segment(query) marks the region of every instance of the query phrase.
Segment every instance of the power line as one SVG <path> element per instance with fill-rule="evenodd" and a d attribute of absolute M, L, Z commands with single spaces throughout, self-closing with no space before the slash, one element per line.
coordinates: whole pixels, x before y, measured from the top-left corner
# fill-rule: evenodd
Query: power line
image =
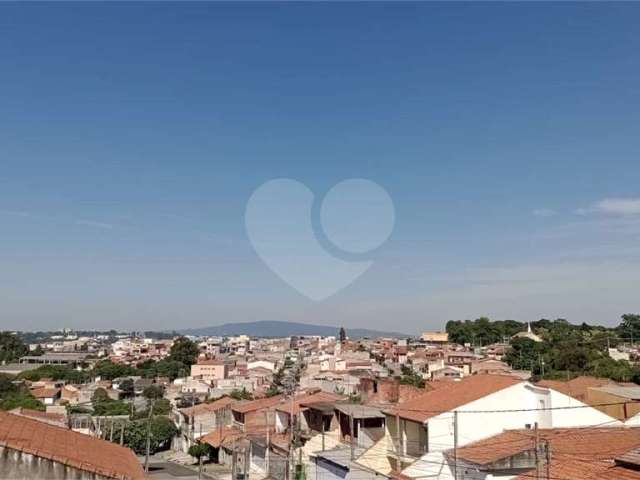
<path fill-rule="evenodd" d="M 495 413 L 514 413 L 523 412 L 546 411 L 571 410 L 585 408 L 593 408 L 611 406 L 634 404 L 640 403 L 640 400 L 628 400 L 628 401 L 593 404 L 589 404 L 571 406 L 518 409 L 486 410 L 454 410 L 460 414 L 469 414 L 480 413 L 484 414 Z M 393 407 L 390 411 L 395 410 L 399 412 L 410 412 L 438 414 L 447 413 L 453 413 L 453 410 L 433 410 L 397 407 Z"/>

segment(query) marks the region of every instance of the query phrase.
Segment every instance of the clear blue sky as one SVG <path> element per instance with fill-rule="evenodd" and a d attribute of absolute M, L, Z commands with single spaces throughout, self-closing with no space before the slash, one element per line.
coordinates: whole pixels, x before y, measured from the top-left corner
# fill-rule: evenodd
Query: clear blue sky
<path fill-rule="evenodd" d="M 640 310 L 637 287 L 640 276 L 640 4 L 484 4 L 320 4 L 121 3 L 0 4 L 0 326 L 8 328 L 171 328 L 268 319 L 389 328 L 411 332 L 442 326 L 446 320 L 482 316 L 528 320 L 549 316 L 614 324 L 622 313 Z M 278 176 L 297 179 L 321 195 L 345 178 L 364 177 L 383 185 L 395 202 L 397 224 L 388 242 L 372 254 L 373 267 L 348 288 L 321 303 L 309 301 L 281 281 L 258 259 L 246 236 L 243 217 L 247 200 L 259 185 Z"/>

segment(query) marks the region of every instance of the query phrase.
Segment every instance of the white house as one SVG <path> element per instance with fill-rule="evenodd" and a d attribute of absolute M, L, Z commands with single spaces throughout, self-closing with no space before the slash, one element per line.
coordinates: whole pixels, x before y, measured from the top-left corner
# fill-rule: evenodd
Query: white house
<path fill-rule="evenodd" d="M 448 382 L 436 389 L 386 411 L 386 430 L 384 439 L 374 445 L 363 457 L 375 460 L 375 464 L 367 466 L 387 475 L 392 471 L 401 471 L 406 477 L 454 480 L 451 463 L 445 453 L 456 445 L 459 447 L 500 433 L 508 429 L 532 429 L 536 423 L 541 428 L 577 427 L 586 426 L 620 426 L 621 422 L 575 399 L 554 390 L 536 386 L 515 377 L 499 375 L 474 375 L 455 382 Z"/>

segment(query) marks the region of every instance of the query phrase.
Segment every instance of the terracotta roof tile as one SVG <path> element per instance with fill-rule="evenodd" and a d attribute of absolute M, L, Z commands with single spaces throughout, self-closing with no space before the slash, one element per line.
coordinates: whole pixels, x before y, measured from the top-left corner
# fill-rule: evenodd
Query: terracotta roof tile
<path fill-rule="evenodd" d="M 606 427 L 587 427 L 581 428 L 541 429 L 538 432 L 540 440 L 549 442 L 552 458 L 549 467 L 549 477 L 567 480 L 640 480 L 640 472 L 616 463 L 614 459 L 623 456 L 625 452 L 640 447 L 640 428 Z M 531 430 L 512 430 L 468 445 L 457 450 L 457 458 L 476 465 L 484 466 L 535 448 L 535 432 Z M 518 480 L 529 480 L 535 472 L 531 470 L 517 477 Z"/>
<path fill-rule="evenodd" d="M 296 397 L 293 403 L 293 414 L 296 415 L 300 412 L 301 408 L 314 404 L 338 401 L 345 398 L 340 395 L 328 392 L 317 392 L 312 394 L 307 394 Z M 292 408 L 290 400 L 277 405 L 276 410 L 277 410 L 291 414 Z"/>
<path fill-rule="evenodd" d="M 180 411 L 183 414 L 188 416 L 195 415 L 201 415 L 218 411 L 230 405 L 237 403 L 237 401 L 229 397 L 222 397 L 212 402 L 199 404 L 192 407 L 181 408 Z"/>
<path fill-rule="evenodd" d="M 207 366 L 207 365 L 214 366 L 221 366 L 226 364 L 226 362 L 222 360 L 216 359 L 208 359 L 204 360 L 199 360 L 196 364 L 196 365 Z"/>
<path fill-rule="evenodd" d="M 144 478 L 144 472 L 134 453 L 127 448 L 108 442 L 29 418 L 0 411 L 0 446 L 57 462 L 77 469 L 111 478 L 123 480 L 138 479 Z"/>
<path fill-rule="evenodd" d="M 239 429 L 235 427 L 227 427 L 227 428 L 216 430 L 200 438 L 200 442 L 208 444 L 216 448 L 223 446 L 228 445 L 235 440 L 239 440 L 244 436 L 243 432 Z"/>
<path fill-rule="evenodd" d="M 253 411 L 271 408 L 276 406 L 284 399 L 284 395 L 277 395 L 275 396 L 237 404 L 232 407 L 232 410 L 241 413 L 247 413 Z"/>
<path fill-rule="evenodd" d="M 587 390 L 592 387 L 600 387 L 614 383 L 609 379 L 586 376 L 580 376 L 568 381 L 548 380 L 541 380 L 536 385 L 543 387 L 550 388 L 559 392 L 577 399 L 581 401 L 586 402 Z"/>
<path fill-rule="evenodd" d="M 423 422 L 443 412 L 450 411 L 491 394 L 522 382 L 522 380 L 511 376 L 482 374 L 466 377 L 457 382 L 453 382 L 449 385 L 425 393 L 384 412 L 393 415 L 397 414 L 403 418 L 419 422 Z"/>
<path fill-rule="evenodd" d="M 549 441 L 553 458 L 569 455 L 575 458 L 586 458 L 611 461 L 616 457 L 634 448 L 640 447 L 640 428 L 602 427 L 585 427 L 579 428 L 540 429 L 538 433 L 541 441 Z M 458 449 L 458 457 L 471 463 L 485 465 L 503 459 L 534 448 L 535 434 L 534 430 L 509 430 L 497 435 L 468 445 Z"/>
<path fill-rule="evenodd" d="M 31 394 L 36 398 L 50 398 L 58 396 L 62 391 L 58 388 L 46 388 L 38 388 L 31 390 Z"/>
<path fill-rule="evenodd" d="M 55 413 L 47 412 L 20 407 L 8 412 L 12 414 L 31 418 L 49 423 L 57 424 L 60 426 L 66 426 L 66 416 L 61 413 Z"/>

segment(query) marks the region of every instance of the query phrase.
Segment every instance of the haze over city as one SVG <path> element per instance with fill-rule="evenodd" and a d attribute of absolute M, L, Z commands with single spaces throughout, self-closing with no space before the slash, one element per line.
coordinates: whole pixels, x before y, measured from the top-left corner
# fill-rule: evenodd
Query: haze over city
<path fill-rule="evenodd" d="M 640 480 L 640 108 L 640 3 L 636 2 L 0 2 L 0 480 Z"/>
<path fill-rule="evenodd" d="M 616 326 L 622 314 L 637 310 L 640 225 L 639 99 L 638 8 L 631 4 L 481 4 L 464 6 L 441 4 L 233 4 L 84 4 L 62 9 L 55 5 L 2 4 L 0 39 L 0 137 L 0 276 L 3 329 L 174 329 L 267 319 L 417 333 L 442 327 L 447 320 L 486 317 L 527 321 L 551 317 Z M 365 178 L 382 187 L 393 201 L 395 220 L 388 240 L 362 257 L 373 265 L 350 284 L 322 301 L 310 300 L 275 274 L 257 255 L 244 226 L 247 203 L 258 187 L 277 177 L 297 180 L 314 192 L 317 206 L 327 191 L 344 179 Z"/>

